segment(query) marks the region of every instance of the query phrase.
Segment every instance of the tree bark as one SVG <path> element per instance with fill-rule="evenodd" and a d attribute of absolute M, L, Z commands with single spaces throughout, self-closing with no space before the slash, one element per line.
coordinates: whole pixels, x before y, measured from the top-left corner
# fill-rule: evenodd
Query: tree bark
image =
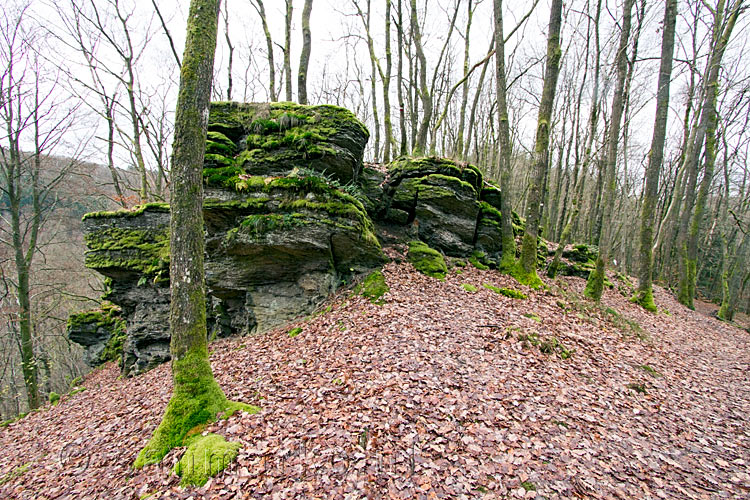
<path fill-rule="evenodd" d="M 625 100 L 625 87 L 627 72 L 627 49 L 631 26 L 633 0 L 625 0 L 623 8 L 623 18 L 618 49 L 616 56 L 617 78 L 613 96 L 606 161 L 603 167 L 602 201 L 600 218 L 597 224 L 595 237 L 599 244 L 599 250 L 595 269 L 589 276 L 584 295 L 598 302 L 601 298 L 603 290 L 606 267 L 609 259 L 610 245 L 610 235 L 603 233 L 603 229 L 609 226 L 612 216 L 616 191 L 616 168 L 621 124 Z"/>
<path fill-rule="evenodd" d="M 432 113 L 432 96 L 428 87 L 426 78 L 427 68 L 427 63 L 423 48 L 421 34 L 417 16 L 417 4 L 416 0 L 411 0 L 411 26 L 413 39 L 419 64 L 417 70 L 419 73 L 418 93 L 422 103 L 422 108 L 423 115 L 422 119 L 413 149 L 413 154 L 417 156 L 424 154 L 426 150 L 427 140 Z"/>
<path fill-rule="evenodd" d="M 498 131 L 500 151 L 498 157 L 498 171 L 500 175 L 501 203 L 501 243 L 502 253 L 500 265 L 500 270 L 507 273 L 512 272 L 516 262 L 516 247 L 512 224 L 511 203 L 511 147 L 509 121 L 509 117 L 507 105 L 507 86 L 505 64 L 505 44 L 503 27 L 502 0 L 494 0 L 493 6 L 494 10 L 496 87 Z"/>
<path fill-rule="evenodd" d="M 553 0 L 551 6 L 544 82 L 537 123 L 535 146 L 533 154 L 533 169 L 529 187 L 526 227 L 522 243 L 521 257 L 514 274 L 519 281 L 533 287 L 538 287 L 543 284 L 536 273 L 537 261 L 537 244 L 540 216 L 540 207 L 543 185 L 548 167 L 549 159 L 549 143 L 552 113 L 561 57 L 560 37 L 562 10 L 562 0 Z"/>
<path fill-rule="evenodd" d="M 214 419 L 219 412 L 235 409 L 237 404 L 229 402 L 213 377 L 208 357 L 204 281 L 204 245 L 202 203 L 203 193 L 202 171 L 218 22 L 219 0 L 191 0 L 175 121 L 171 191 L 170 256 L 171 303 L 170 318 L 173 393 L 162 420 L 149 442 L 140 452 L 134 464 L 136 468 L 160 461 L 169 450 L 183 444 L 188 431 L 196 426 Z"/>
<path fill-rule="evenodd" d="M 675 31 L 677 12 L 677 0 L 668 0 L 665 7 L 661 56 L 657 93 L 657 104 L 651 148 L 646 174 L 646 183 L 643 196 L 640 221 L 639 274 L 639 286 L 633 301 L 650 311 L 656 312 L 656 306 L 653 301 L 652 280 L 652 272 L 653 260 L 652 254 L 654 215 L 658 190 L 658 186 L 663 160 L 669 107 L 671 75 L 675 40 Z"/>
<path fill-rule="evenodd" d="M 690 309 L 694 309 L 693 300 L 695 295 L 698 246 L 698 235 L 714 171 L 716 151 L 715 143 L 716 137 L 717 116 L 716 105 L 718 94 L 718 80 L 723 56 L 730 37 L 742 8 L 742 0 L 737 1 L 734 5 L 725 25 L 723 25 L 724 5 L 724 0 L 720 0 L 715 12 L 715 18 L 712 51 L 707 72 L 708 76 L 704 90 L 705 96 L 699 129 L 699 135 L 702 130 L 705 141 L 704 164 L 704 172 L 687 233 L 686 240 L 681 249 L 682 255 L 682 261 L 678 294 L 678 301 Z M 694 153 L 693 161 L 697 175 L 698 152 L 700 148 L 694 148 Z"/>
<path fill-rule="evenodd" d="M 305 0 L 302 15 L 302 22 L 303 44 L 300 58 L 298 74 L 298 97 L 299 103 L 304 105 L 308 104 L 307 85 L 307 75 L 311 50 L 311 41 L 310 18 L 313 0 Z"/>
<path fill-rule="evenodd" d="M 263 0 L 253 0 L 253 5 L 258 13 L 261 21 L 265 37 L 267 56 L 269 67 L 269 87 L 270 101 L 276 101 L 277 97 L 275 89 L 275 67 L 273 47 L 273 42 L 267 21 Z"/>
<path fill-rule="evenodd" d="M 291 31 L 293 11 L 293 0 L 286 0 L 285 29 L 284 62 L 285 88 L 285 95 L 286 101 L 291 102 L 293 99 L 292 78 L 291 59 L 290 55 L 291 47 Z"/>

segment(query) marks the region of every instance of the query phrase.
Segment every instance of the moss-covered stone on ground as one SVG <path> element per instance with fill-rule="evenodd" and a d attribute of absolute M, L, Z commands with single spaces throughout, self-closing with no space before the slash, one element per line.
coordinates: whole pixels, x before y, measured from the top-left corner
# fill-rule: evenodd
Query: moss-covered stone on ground
<path fill-rule="evenodd" d="M 407 258 L 412 265 L 420 272 L 428 276 L 442 280 L 444 280 L 447 272 L 447 267 L 443 255 L 439 252 L 431 248 L 425 243 L 419 240 L 409 241 L 409 246 Z"/>
<path fill-rule="evenodd" d="M 215 476 L 229 465 L 237 456 L 242 443 L 236 442 L 227 442 L 223 436 L 214 433 L 205 435 L 197 435 L 190 438 L 187 449 L 173 469 L 175 473 L 181 477 L 180 485 L 185 486 L 203 486 L 209 478 Z"/>
<path fill-rule="evenodd" d="M 381 270 L 375 270 L 367 276 L 363 282 L 357 287 L 357 292 L 368 299 L 374 304 L 378 305 L 382 305 L 385 301 L 381 298 L 390 290 L 385 280 L 385 278 Z"/>
<path fill-rule="evenodd" d="M 528 297 L 527 295 L 517 290 L 511 288 L 501 287 L 497 287 L 486 283 L 482 285 L 488 289 L 496 293 L 504 296 L 509 298 L 518 299 L 527 299 Z"/>

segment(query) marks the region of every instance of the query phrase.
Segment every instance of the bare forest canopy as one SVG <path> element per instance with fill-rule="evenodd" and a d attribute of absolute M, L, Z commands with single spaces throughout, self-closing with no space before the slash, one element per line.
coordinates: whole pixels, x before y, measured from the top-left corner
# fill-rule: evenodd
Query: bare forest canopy
<path fill-rule="evenodd" d="M 592 0 L 513 2 L 482 0 L 298 0 L 272 1 L 222 2 L 212 101 L 295 101 L 312 105 L 333 104 L 350 109 L 371 133 L 364 154 L 365 162 L 386 164 L 404 155 L 441 156 L 478 165 L 484 177 L 502 186 L 508 221 L 513 210 L 528 220 L 524 245 L 536 247 L 536 235 L 553 242 L 594 244 L 602 249 L 597 267 L 650 278 L 675 292 L 689 307 L 697 295 L 722 304 L 719 315 L 731 321 L 735 310 L 750 311 L 750 178 L 747 164 L 750 140 L 748 18 L 743 0 L 648 2 L 644 0 Z M 94 295 L 87 281 L 62 274 L 47 278 L 47 269 L 82 273 L 79 230 L 70 222 L 84 211 L 104 208 L 99 193 L 125 209 L 141 203 L 168 201 L 171 144 L 187 3 L 163 0 L 65 0 L 54 3 L 10 0 L 0 14 L 0 144 L 3 275 L 6 289 L 2 336 L 5 375 L 2 398 L 28 393 L 28 401 L 1 408 L 5 415 L 38 405 L 43 395 L 55 389 L 41 383 L 49 343 L 46 317 L 60 327 L 72 301 Z M 67 226 L 79 257 L 48 251 L 46 246 Z M 513 254 L 510 270 L 529 283 L 537 273 L 518 268 Z M 82 177 L 75 169 L 86 160 L 102 165 Z M 54 171 L 42 167 L 52 157 L 65 163 Z M 647 307 L 650 288 L 635 298 Z M 77 369 L 59 369 L 70 378 Z M 596 284 L 587 291 L 596 299 Z"/>

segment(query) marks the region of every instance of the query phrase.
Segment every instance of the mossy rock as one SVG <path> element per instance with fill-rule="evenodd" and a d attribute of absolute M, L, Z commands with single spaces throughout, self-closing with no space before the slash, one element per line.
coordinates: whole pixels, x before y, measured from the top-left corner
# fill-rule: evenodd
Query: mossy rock
<path fill-rule="evenodd" d="M 578 263 L 587 264 L 590 262 L 595 262 L 598 256 L 598 247 L 594 245 L 580 244 L 575 244 L 569 249 L 565 249 L 562 254 L 563 257 L 567 259 Z"/>
<path fill-rule="evenodd" d="M 295 168 L 309 168 L 332 176 L 341 182 L 349 182 L 358 178 L 361 167 L 361 159 L 369 134 L 363 124 L 347 109 L 329 105 L 309 106 L 286 102 L 276 103 L 251 103 L 217 102 L 210 105 L 207 144 L 207 156 L 204 173 L 206 185 L 232 188 L 243 175 L 285 175 Z"/>
<path fill-rule="evenodd" d="M 85 254 L 85 265 L 109 277 L 120 277 L 125 274 L 147 277 L 153 279 L 167 278 L 169 270 L 169 210 L 167 205 L 159 204 L 148 204 L 133 210 L 124 210 L 115 212 L 86 214 L 83 221 L 85 235 L 84 240 L 87 247 Z"/>
<path fill-rule="evenodd" d="M 215 476 L 235 460 L 242 443 L 236 442 L 227 442 L 223 436 L 216 434 L 208 434 L 204 436 L 199 435 L 191 439 L 185 452 L 174 468 L 174 472 L 181 477 L 180 485 L 185 486 L 203 486 L 209 478 Z"/>
<path fill-rule="evenodd" d="M 451 159 L 433 156 L 431 157 L 422 157 L 414 158 L 408 157 L 400 158 L 391 163 L 388 168 L 390 178 L 394 180 L 398 179 L 402 180 L 408 178 L 423 177 L 435 174 L 458 179 L 467 183 L 472 187 L 475 193 L 479 193 L 482 187 L 483 177 L 479 169 L 475 166 L 470 164 L 457 162 Z"/>
<path fill-rule="evenodd" d="M 439 252 L 431 248 L 422 241 L 414 240 L 409 243 L 407 258 L 416 270 L 428 276 L 442 280 L 444 280 L 447 273 L 447 267 L 443 255 Z"/>
<path fill-rule="evenodd" d="M 109 361 L 120 361 L 124 344 L 127 336 L 125 319 L 121 316 L 122 312 L 120 308 L 110 303 L 104 302 L 99 309 L 69 315 L 67 326 L 67 337 L 72 341 L 82 345 L 86 349 L 84 359 L 89 366 L 95 367 Z"/>
<path fill-rule="evenodd" d="M 389 290 L 389 288 L 385 280 L 385 278 L 381 270 L 375 270 L 367 276 L 361 284 L 357 288 L 355 292 L 365 297 L 374 304 L 381 305 L 385 302 L 382 298 Z"/>

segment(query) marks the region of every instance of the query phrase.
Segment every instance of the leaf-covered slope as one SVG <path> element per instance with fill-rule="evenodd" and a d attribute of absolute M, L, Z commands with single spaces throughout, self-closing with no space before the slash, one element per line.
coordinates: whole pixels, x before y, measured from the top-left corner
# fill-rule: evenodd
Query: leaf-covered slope
<path fill-rule="evenodd" d="M 92 373 L 83 384 L 89 388 L 0 431 L 0 498 L 72 497 L 148 498 L 233 497 L 344 498 L 348 492 L 370 497 L 533 498 L 538 493 L 547 498 L 595 497 L 660 498 L 742 497 L 750 491 L 750 336 L 745 332 L 681 307 L 664 291 L 657 289 L 658 316 L 645 313 L 616 290 L 606 290 L 601 310 L 578 300 L 585 282 L 575 277 L 549 283 L 551 292 L 532 291 L 495 272 L 453 268 L 443 282 L 418 274 L 406 263 L 386 265 L 384 275 L 389 288 L 380 307 L 363 297 L 339 294 L 330 311 L 259 336 L 227 339 L 212 344 L 212 364 L 218 380 L 230 398 L 262 406 L 262 414 L 236 416 L 205 429 L 244 443 L 236 463 L 200 490 L 182 491 L 170 470 L 183 450 L 174 450 L 161 465 L 134 471 L 129 466 L 158 421 L 171 392 L 169 369 L 165 364 L 135 379 L 118 380 L 113 365 Z M 484 285 L 518 289 L 530 297 L 520 300 L 495 293 Z M 560 350 L 540 348 L 553 338 L 573 354 L 564 360 Z M 298 336 L 287 335 L 292 327 L 302 328 Z"/>

